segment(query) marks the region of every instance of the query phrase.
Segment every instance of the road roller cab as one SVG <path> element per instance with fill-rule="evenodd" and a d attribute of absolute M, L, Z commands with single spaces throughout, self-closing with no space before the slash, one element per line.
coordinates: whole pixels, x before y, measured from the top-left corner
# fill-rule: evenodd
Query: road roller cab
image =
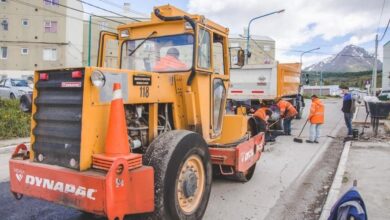
<path fill-rule="evenodd" d="M 146 21 L 118 26 L 118 33 L 102 32 L 100 36 L 99 53 L 96 67 L 71 68 L 36 71 L 34 78 L 35 85 L 33 95 L 31 149 L 21 144 L 15 151 L 10 162 L 11 190 L 18 199 L 26 195 L 73 207 L 84 211 L 106 216 L 110 219 L 122 219 L 125 215 L 142 214 L 159 219 L 201 219 L 205 212 L 210 193 L 213 174 L 225 176 L 238 181 L 250 181 L 264 145 L 263 133 L 256 134 L 244 115 L 225 115 L 225 109 L 229 78 L 230 59 L 228 44 L 228 29 L 200 16 L 186 13 L 170 5 L 154 8 L 150 21 Z"/>

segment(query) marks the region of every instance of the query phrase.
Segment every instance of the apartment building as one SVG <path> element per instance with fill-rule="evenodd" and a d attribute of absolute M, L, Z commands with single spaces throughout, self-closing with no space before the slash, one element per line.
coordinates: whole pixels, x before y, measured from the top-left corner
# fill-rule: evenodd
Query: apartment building
<path fill-rule="evenodd" d="M 255 64 L 253 65 L 266 64 L 271 64 L 275 62 L 275 40 L 267 36 L 250 35 L 249 46 L 250 56 L 248 59 L 248 65 Z M 233 35 L 233 34 L 229 36 L 232 58 L 231 62 L 234 68 L 234 63 L 236 63 L 236 51 L 240 48 L 246 50 L 247 44 L 247 40 L 246 36 L 242 35 Z"/>
<path fill-rule="evenodd" d="M 74 66 L 81 66 L 82 62 L 83 38 L 83 14 L 72 9 L 84 10 L 81 2 L 70 0 L 0 0 L 0 73 L 11 75 L 23 71 L 32 71 L 36 69 L 47 69 Z"/>
<path fill-rule="evenodd" d="M 388 41 L 383 47 L 383 64 L 382 81 L 382 90 L 390 90 L 390 41 Z"/>

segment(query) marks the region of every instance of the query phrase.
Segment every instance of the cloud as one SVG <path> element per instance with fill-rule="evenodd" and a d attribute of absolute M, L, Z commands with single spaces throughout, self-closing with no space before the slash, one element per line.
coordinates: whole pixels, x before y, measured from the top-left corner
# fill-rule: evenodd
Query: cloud
<path fill-rule="evenodd" d="M 214 0 L 211 2 L 208 0 L 189 0 L 188 7 L 190 12 L 202 14 L 211 19 L 225 26 L 229 27 L 232 33 L 241 34 L 251 18 L 277 10 L 282 9 L 287 9 L 284 13 L 272 15 L 268 17 L 262 18 L 253 22 L 251 28 L 251 34 L 271 36 L 270 37 L 276 40 L 276 47 L 280 49 L 276 51 L 277 59 L 298 57 L 290 54 L 288 50 L 292 48 L 297 49 L 302 48 L 316 38 L 319 38 L 328 43 L 326 45 L 332 45 L 335 38 L 343 37 L 352 35 L 347 41 L 333 47 L 335 48 L 349 44 L 360 44 L 375 39 L 371 37 L 378 27 L 379 16 L 383 1 L 381 0 L 374 0 L 370 1 L 364 0 L 323 0 L 319 1 L 299 0 L 290 1 L 282 0 L 265 1 L 249 0 L 239 2 L 236 0 Z M 390 7 L 386 7 L 383 13 L 383 21 L 390 13 Z M 385 22 L 381 21 L 381 27 L 385 26 Z M 305 60 L 310 59 L 308 55 L 305 55 Z M 311 56 L 320 59 L 322 56 Z"/>

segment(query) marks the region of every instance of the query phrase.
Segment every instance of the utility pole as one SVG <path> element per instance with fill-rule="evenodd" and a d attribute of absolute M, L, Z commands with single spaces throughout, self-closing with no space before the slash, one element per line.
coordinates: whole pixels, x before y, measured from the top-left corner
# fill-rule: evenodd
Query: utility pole
<path fill-rule="evenodd" d="M 90 15 L 89 18 L 89 29 L 88 44 L 88 66 L 91 66 L 91 42 L 92 38 L 91 34 L 92 24 L 92 15 Z"/>
<path fill-rule="evenodd" d="M 371 87 L 372 95 L 375 96 L 376 96 L 377 79 L 377 57 L 378 41 L 378 34 L 376 34 L 375 42 L 375 46 L 374 63 L 372 77 Z"/>

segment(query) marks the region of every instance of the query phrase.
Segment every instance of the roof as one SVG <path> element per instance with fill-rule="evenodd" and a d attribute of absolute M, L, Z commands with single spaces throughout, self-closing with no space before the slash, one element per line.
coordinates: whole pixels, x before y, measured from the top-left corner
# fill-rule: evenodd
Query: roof
<path fill-rule="evenodd" d="M 267 36 L 255 35 L 250 35 L 251 39 L 255 40 L 264 41 L 275 41 L 275 40 Z M 246 39 L 246 36 L 245 36 L 241 34 L 230 34 L 229 37 L 231 39 Z"/>

